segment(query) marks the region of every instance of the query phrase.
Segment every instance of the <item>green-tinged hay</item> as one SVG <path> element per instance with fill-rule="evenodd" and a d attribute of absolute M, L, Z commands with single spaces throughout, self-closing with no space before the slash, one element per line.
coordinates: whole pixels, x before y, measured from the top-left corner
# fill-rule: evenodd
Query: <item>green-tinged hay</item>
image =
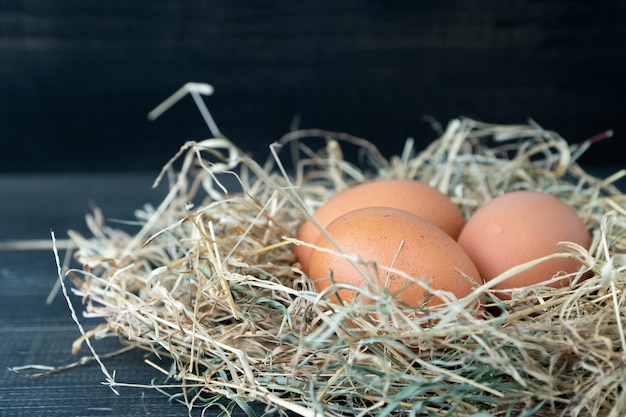
<path fill-rule="evenodd" d="M 386 159 L 367 141 L 344 134 L 314 130 L 291 132 L 270 148 L 271 154 L 265 165 L 256 163 L 225 138 L 187 143 L 165 168 L 159 180 L 169 179 L 169 193 L 160 206 L 138 209 L 136 234 L 107 226 L 99 212 L 90 217 L 91 239 L 71 233 L 82 269 L 70 271 L 75 292 L 84 299 L 86 314 L 106 320 L 97 335 L 116 335 L 125 343 L 171 359 L 172 366 L 147 362 L 164 373 L 170 386 L 180 386 L 187 404 L 210 407 L 215 396 L 241 401 L 262 401 L 285 413 L 304 415 L 443 416 L 621 416 L 626 408 L 626 295 L 626 198 L 613 184 L 625 171 L 603 180 L 586 174 L 575 162 L 582 149 L 568 145 L 561 137 L 536 125 L 490 125 L 463 118 L 451 121 L 444 133 L 424 151 L 416 153 L 410 140 L 401 155 Z M 469 299 L 451 299 L 448 304 L 420 312 L 397 305 L 384 290 L 360 290 L 376 303 L 327 304 L 297 266 L 291 251 L 297 229 L 313 210 L 338 191 L 373 178 L 411 178 L 423 181 L 448 194 L 468 218 L 485 201 L 510 190 L 533 189 L 556 195 L 576 209 L 592 233 L 593 241 L 589 250 L 564 242 L 560 256 L 577 258 L 581 270 L 571 277 L 571 286 L 559 289 L 539 286 L 516 292 L 512 300 L 491 299 L 504 313 L 494 317 L 468 309 Z M 343 146 L 358 146 L 362 163 L 350 163 L 342 155 Z M 312 138 L 326 139 L 320 150 L 307 145 Z M 294 160 L 294 169 L 287 172 L 281 161 Z M 490 295 L 489 284 L 475 290 Z M 496 279 L 505 280 L 512 270 Z"/>

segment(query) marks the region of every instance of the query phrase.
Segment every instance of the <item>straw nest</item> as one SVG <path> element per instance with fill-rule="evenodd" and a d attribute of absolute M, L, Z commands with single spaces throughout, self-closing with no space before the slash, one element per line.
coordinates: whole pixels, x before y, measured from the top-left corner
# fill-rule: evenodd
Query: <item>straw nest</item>
<path fill-rule="evenodd" d="M 211 407 L 228 398 L 253 416 L 245 401 L 261 401 L 280 413 L 304 415 L 443 416 L 621 416 L 626 408 L 626 292 L 626 198 L 612 183 L 626 173 L 621 172 L 602 180 L 586 174 L 575 161 L 590 142 L 572 147 L 558 135 L 535 125 L 491 125 L 464 118 L 452 120 L 437 140 L 418 153 L 409 139 L 401 155 L 386 159 L 367 141 L 344 134 L 316 130 L 291 132 L 271 147 L 266 163 L 257 163 L 225 138 L 186 143 L 164 168 L 157 181 L 169 181 L 169 193 L 159 206 L 137 209 L 134 232 L 107 224 L 98 211 L 88 216 L 92 238 L 70 233 L 82 268 L 70 271 L 74 292 L 83 298 L 84 314 L 105 319 L 105 323 L 80 339 L 116 335 L 124 344 L 154 352 L 163 362 L 147 361 L 166 375 L 154 387 L 180 387 L 180 397 L 190 406 Z M 291 254 L 297 229 L 310 213 L 336 192 L 372 178 L 411 178 L 426 182 L 449 195 L 468 218 L 481 204 L 497 195 L 516 189 L 533 189 L 556 195 L 576 208 L 594 237 L 590 250 L 564 242 L 559 255 L 577 258 L 581 270 L 571 276 L 571 286 L 559 289 L 538 286 L 517 291 L 512 301 L 493 298 L 487 285 L 477 289 L 487 303 L 499 305 L 503 314 L 491 316 L 466 309 L 467 299 L 452 300 L 447 304 L 418 314 L 396 304 L 383 289 L 367 294 L 376 304 L 329 305 L 313 288 Z M 343 156 L 346 149 L 359 157 L 351 162 Z M 294 169 L 285 169 L 282 161 L 292 161 Z M 371 313 L 389 320 L 370 321 Z M 107 373 L 110 386 L 121 385 Z M 504 280 L 513 270 L 497 278 Z M 586 271 L 592 277 L 580 279 Z"/>

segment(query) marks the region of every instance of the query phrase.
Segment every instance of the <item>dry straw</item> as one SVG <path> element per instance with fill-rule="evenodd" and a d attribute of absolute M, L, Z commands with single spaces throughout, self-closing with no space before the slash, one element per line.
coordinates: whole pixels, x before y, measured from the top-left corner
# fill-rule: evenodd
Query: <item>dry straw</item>
<path fill-rule="evenodd" d="M 623 170 L 604 180 L 587 175 L 574 161 L 589 143 L 571 147 L 563 138 L 532 123 L 525 125 L 493 125 L 464 118 L 452 120 L 437 140 L 418 153 L 409 139 L 401 155 L 385 159 L 370 142 L 345 134 L 315 130 L 290 132 L 270 148 L 269 160 L 260 165 L 226 139 L 220 137 L 185 144 L 163 170 L 157 181 L 169 181 L 169 193 L 158 207 L 147 206 L 136 211 L 136 231 L 131 233 L 107 224 L 99 211 L 87 216 L 92 238 L 70 233 L 81 268 L 69 271 L 74 292 L 84 300 L 84 315 L 103 318 L 105 322 L 76 343 L 95 337 L 117 336 L 124 344 L 150 351 L 162 359 L 145 362 L 163 372 L 163 385 L 152 385 L 155 389 L 180 387 L 180 397 L 191 407 L 217 407 L 217 398 L 228 398 L 254 416 L 246 401 L 261 401 L 283 414 L 341 416 L 623 416 L 626 409 L 626 295 L 626 198 L 612 184 L 626 174 Z M 571 286 L 559 290 L 538 286 L 517 291 L 511 302 L 491 297 L 487 284 L 475 291 L 504 310 L 499 316 L 480 315 L 466 307 L 470 299 L 457 299 L 443 293 L 450 303 L 427 311 L 414 311 L 396 304 L 384 290 L 360 289 L 377 303 L 329 305 L 298 268 L 291 251 L 297 229 L 312 211 L 337 191 L 374 178 L 411 178 L 425 182 L 448 194 L 468 218 L 477 207 L 497 195 L 516 189 L 540 190 L 560 197 L 578 211 L 594 237 L 590 250 L 564 242 L 559 255 L 578 259 L 581 271 L 571 276 Z M 125 385 L 106 372 L 110 387 Z M 348 149 L 360 158 L 350 161 L 341 154 Z M 294 162 L 288 171 L 281 161 Z M 504 281 L 514 270 L 495 279 Z M 387 320 L 372 321 L 372 314 Z M 579 279 L 590 270 L 590 279 Z"/>

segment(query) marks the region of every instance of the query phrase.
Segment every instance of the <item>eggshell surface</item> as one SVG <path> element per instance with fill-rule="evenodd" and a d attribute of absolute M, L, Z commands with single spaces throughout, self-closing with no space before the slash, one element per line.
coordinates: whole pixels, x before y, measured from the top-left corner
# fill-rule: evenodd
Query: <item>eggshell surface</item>
<path fill-rule="evenodd" d="M 324 227 L 342 215 L 361 208 L 370 207 L 387 207 L 401 209 L 423 218 L 439 227 L 453 238 L 457 238 L 464 224 L 464 218 L 462 212 L 445 194 L 423 182 L 409 179 L 383 179 L 360 184 L 337 194 L 331 198 L 312 215 Z M 308 243 L 314 243 L 320 235 L 320 229 L 308 219 L 300 229 L 296 238 Z M 308 273 L 310 261 L 311 248 L 303 245 L 294 245 L 294 253 L 304 272 Z"/>
<path fill-rule="evenodd" d="M 571 241 L 588 249 L 591 240 L 585 224 L 575 210 L 557 197 L 544 193 L 532 191 L 515 191 L 497 197 L 480 207 L 468 220 L 459 237 L 458 241 L 473 261 L 484 280 L 488 281 L 517 265 L 558 252 L 557 243 L 561 241 Z M 571 273 L 576 272 L 580 266 L 574 259 L 560 258 L 542 263 L 516 275 L 493 287 L 497 289 L 517 288 L 530 286 L 550 279 L 560 272 Z M 569 281 L 564 279 L 550 284 L 554 287 L 567 285 Z"/>
<path fill-rule="evenodd" d="M 468 256 L 454 239 L 437 227 L 421 218 L 405 211 L 382 207 L 371 207 L 361 209 L 342 215 L 327 226 L 327 231 L 341 248 L 340 252 L 326 236 L 322 235 L 316 240 L 316 245 L 337 253 L 355 254 L 365 261 L 373 261 L 379 266 L 375 273 L 373 269 L 367 270 L 379 286 L 387 288 L 397 301 L 416 307 L 441 304 L 442 300 L 434 295 L 430 296 L 421 285 L 406 279 L 399 274 L 391 273 L 380 266 L 390 266 L 407 274 L 413 278 L 426 278 L 433 289 L 451 292 L 458 298 L 466 296 L 473 290 L 473 285 L 458 269 L 480 284 L 482 283 L 479 273 Z M 315 289 L 320 292 L 329 287 L 333 283 L 346 283 L 362 288 L 369 282 L 348 260 L 333 253 L 318 250 L 314 250 L 311 255 L 310 276 L 314 283 Z M 355 291 L 348 289 L 341 289 L 329 296 L 330 301 L 338 302 L 336 294 L 345 302 L 352 301 Z"/>

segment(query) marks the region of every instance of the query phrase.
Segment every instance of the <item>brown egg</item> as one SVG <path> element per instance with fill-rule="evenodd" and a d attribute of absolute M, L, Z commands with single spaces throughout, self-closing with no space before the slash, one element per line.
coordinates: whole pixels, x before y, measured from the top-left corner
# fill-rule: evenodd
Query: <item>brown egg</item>
<path fill-rule="evenodd" d="M 340 216 L 354 210 L 366 207 L 389 207 L 404 210 L 419 216 L 441 228 L 455 240 L 458 236 L 464 224 L 464 218 L 459 208 L 444 194 L 438 190 L 422 182 L 408 179 L 384 179 L 360 184 L 335 195 L 313 214 L 316 220 L 324 227 Z M 303 224 L 297 235 L 298 239 L 308 243 L 314 243 L 320 235 L 320 230 L 309 220 Z M 294 253 L 304 272 L 308 274 L 311 248 L 301 245 L 294 245 Z"/>
<path fill-rule="evenodd" d="M 590 244 L 590 236 L 583 221 L 573 209 L 557 197 L 545 193 L 530 191 L 514 191 L 495 198 L 478 209 L 467 222 L 460 235 L 458 241 L 473 261 L 484 280 L 488 281 L 517 265 L 558 252 L 557 243 L 561 241 L 570 241 L 588 248 Z M 533 285 L 548 280 L 560 272 L 571 273 L 576 272 L 580 266 L 574 259 L 561 258 L 545 262 L 518 274 L 495 286 L 496 289 L 519 288 Z M 567 280 L 556 281 L 552 286 L 557 287 L 569 284 Z"/>
<path fill-rule="evenodd" d="M 457 242 L 439 228 L 419 217 L 401 210 L 382 207 L 370 207 L 356 210 L 339 217 L 327 226 L 327 231 L 347 255 L 355 254 L 365 261 L 375 261 L 378 266 L 392 266 L 414 278 L 426 278 L 433 289 L 448 291 L 460 298 L 468 295 L 473 289 L 473 285 L 459 270 L 480 284 L 482 281 L 473 263 Z M 335 283 L 348 283 L 358 287 L 364 287 L 368 282 L 349 261 L 335 254 L 339 252 L 325 235 L 321 235 L 316 241 L 317 246 L 331 250 L 336 253 L 314 250 L 311 255 L 310 276 L 318 293 L 331 286 L 330 270 Z M 436 296 L 429 297 L 423 287 L 400 276 L 389 273 L 380 267 L 376 273 L 369 274 L 378 278 L 378 285 L 387 287 L 390 292 L 398 301 L 414 307 L 442 304 L 442 300 Z M 354 296 L 354 291 L 342 289 L 337 292 L 342 300 L 349 302 Z M 330 295 L 330 301 L 338 302 L 336 296 Z"/>

